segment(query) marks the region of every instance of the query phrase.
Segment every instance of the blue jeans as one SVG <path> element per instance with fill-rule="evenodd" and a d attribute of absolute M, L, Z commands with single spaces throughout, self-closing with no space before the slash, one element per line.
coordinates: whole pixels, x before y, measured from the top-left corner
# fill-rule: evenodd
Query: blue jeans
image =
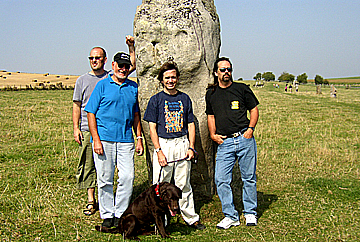
<path fill-rule="evenodd" d="M 98 196 L 100 216 L 103 219 L 117 217 L 119 218 L 129 205 L 133 189 L 134 176 L 134 143 L 125 143 L 101 141 L 103 146 L 104 153 L 103 155 L 99 155 L 94 152 L 94 157 L 97 174 L 98 192 Z M 115 200 L 114 198 L 113 185 L 114 181 L 115 165 L 118 170 L 118 182 Z"/>
<path fill-rule="evenodd" d="M 217 153 L 215 171 L 215 182 L 218 194 L 222 204 L 222 210 L 225 216 L 235 220 L 239 220 L 239 215 L 233 203 L 233 193 L 230 184 L 232 180 L 232 173 L 236 160 L 238 160 L 242 181 L 243 181 L 242 196 L 244 208 L 244 214 L 252 214 L 257 215 L 256 211 L 257 207 L 256 175 L 257 149 L 255 138 L 247 139 L 241 135 L 235 138 L 226 138 L 222 144 L 218 146 Z"/>

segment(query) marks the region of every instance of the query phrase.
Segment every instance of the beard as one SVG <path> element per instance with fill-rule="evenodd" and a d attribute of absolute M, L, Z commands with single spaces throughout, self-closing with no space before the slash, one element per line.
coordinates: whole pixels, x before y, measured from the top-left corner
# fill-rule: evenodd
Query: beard
<path fill-rule="evenodd" d="M 224 82 L 228 82 L 232 81 L 232 76 L 230 75 L 225 75 L 222 77 L 222 81 Z"/>

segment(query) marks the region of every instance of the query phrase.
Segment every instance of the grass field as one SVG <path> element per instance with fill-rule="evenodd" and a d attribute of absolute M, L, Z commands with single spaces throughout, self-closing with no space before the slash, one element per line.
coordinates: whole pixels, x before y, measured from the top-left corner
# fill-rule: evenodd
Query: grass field
<path fill-rule="evenodd" d="M 338 98 L 330 98 L 330 88 L 322 88 L 322 94 L 317 96 L 315 85 L 300 86 L 299 93 L 284 93 L 284 83 L 280 83 L 280 88 L 274 88 L 271 83 L 266 83 L 265 88 L 253 89 L 259 100 L 260 119 L 255 132 L 258 146 L 258 179 L 259 223 L 257 227 L 245 227 L 243 217 L 240 226 L 225 230 L 218 230 L 214 227 L 223 217 L 218 197 L 214 196 L 212 200 L 197 209 L 207 229 L 203 231 L 196 231 L 185 226 L 181 218 L 173 219 L 168 229 L 175 240 L 184 241 L 360 241 L 360 169 L 359 161 L 360 137 L 360 89 L 355 88 L 349 89 L 338 87 Z M 86 199 L 85 191 L 75 189 L 75 176 L 77 161 L 77 147 L 72 135 L 71 109 L 72 90 L 57 90 L 55 91 L 32 91 L 0 92 L 0 222 L 0 236 L 2 241 L 122 241 L 122 235 L 103 234 L 94 230 L 94 226 L 102 223 L 98 213 L 90 217 L 84 216 L 82 212 Z M 134 195 L 139 194 L 147 185 L 147 170 L 143 159 L 136 159 L 136 175 Z M 142 241 L 161 241 L 160 236 L 140 237 Z"/>
<path fill-rule="evenodd" d="M 343 84 L 356 85 L 360 84 L 360 77 L 345 77 L 343 78 L 330 78 L 326 80 L 328 80 L 330 84 Z M 311 79 L 307 81 L 314 84 L 314 79 Z M 326 79 L 325 77 L 324 79 Z"/>

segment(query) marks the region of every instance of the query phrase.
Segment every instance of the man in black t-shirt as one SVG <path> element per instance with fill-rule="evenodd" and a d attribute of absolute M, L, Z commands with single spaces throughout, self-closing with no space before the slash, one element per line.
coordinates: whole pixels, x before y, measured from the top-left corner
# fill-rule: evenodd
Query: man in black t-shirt
<path fill-rule="evenodd" d="M 247 85 L 240 83 L 236 83 L 232 81 L 232 64 L 228 58 L 222 57 L 215 62 L 213 71 L 214 79 L 214 85 L 208 88 L 206 95 L 206 112 L 208 119 L 208 126 L 211 139 L 218 144 L 215 171 L 215 181 L 218 194 L 222 204 L 222 210 L 225 217 L 216 227 L 222 229 L 227 229 L 231 227 L 240 225 L 238 211 L 234 208 L 232 190 L 230 186 L 232 178 L 232 171 L 236 161 L 238 159 L 243 185 L 243 196 L 244 214 L 247 226 L 253 226 L 257 225 L 257 202 L 256 179 L 257 148 L 253 133 L 258 120 L 259 114 L 257 106 L 259 103 L 253 92 Z M 250 121 L 247 117 L 248 110 L 250 114 Z"/>
<path fill-rule="evenodd" d="M 175 62 L 166 62 L 160 69 L 158 78 L 164 88 L 163 91 L 151 97 L 144 115 L 143 119 L 149 123 L 151 139 L 154 145 L 153 162 L 153 184 L 160 182 L 170 182 L 174 174 L 175 185 L 182 190 L 182 197 L 179 201 L 180 209 L 183 218 L 188 225 L 196 229 L 202 230 L 206 227 L 200 223 L 199 216 L 195 211 L 192 188 L 190 182 L 191 160 L 195 155 L 195 127 L 191 101 L 188 95 L 176 89 L 180 74 L 177 66 Z"/>

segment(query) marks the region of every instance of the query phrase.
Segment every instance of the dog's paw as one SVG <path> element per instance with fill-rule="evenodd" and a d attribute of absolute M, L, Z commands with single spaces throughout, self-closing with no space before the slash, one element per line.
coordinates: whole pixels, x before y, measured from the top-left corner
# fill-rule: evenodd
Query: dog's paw
<path fill-rule="evenodd" d="M 95 228 L 97 231 L 105 233 L 110 233 L 111 232 L 109 228 L 97 225 L 96 224 Z"/>

